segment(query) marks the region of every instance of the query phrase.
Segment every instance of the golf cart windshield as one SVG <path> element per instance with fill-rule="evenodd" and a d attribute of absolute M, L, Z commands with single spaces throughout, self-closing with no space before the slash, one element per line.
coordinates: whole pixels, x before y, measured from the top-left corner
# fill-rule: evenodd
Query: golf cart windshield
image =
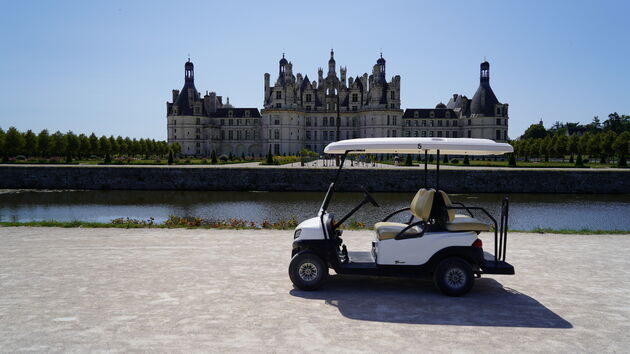
<path fill-rule="evenodd" d="M 460 138 L 363 138 L 361 139 L 342 140 L 327 145 L 324 151 L 327 154 L 336 154 L 355 153 L 368 154 L 372 153 L 379 154 L 414 154 L 423 153 L 434 154 L 438 153 L 453 155 L 499 155 L 513 152 L 513 148 L 510 144 L 504 143 L 498 143 L 488 139 Z"/>

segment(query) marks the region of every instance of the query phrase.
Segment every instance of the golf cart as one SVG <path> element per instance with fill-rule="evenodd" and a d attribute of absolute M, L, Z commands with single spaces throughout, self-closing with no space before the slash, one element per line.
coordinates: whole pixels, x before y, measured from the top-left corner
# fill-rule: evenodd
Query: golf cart
<path fill-rule="evenodd" d="M 325 281 L 331 267 L 338 274 L 399 277 L 433 277 L 434 283 L 441 292 L 450 296 L 460 296 L 466 294 L 473 286 L 475 277 L 479 278 L 483 274 L 514 274 L 514 267 L 505 261 L 508 213 L 508 198 L 503 199 L 499 226 L 495 218 L 484 209 L 451 202 L 449 195 L 439 189 L 439 153 L 454 155 L 497 155 L 513 152 L 513 148 L 508 144 L 485 139 L 457 138 L 364 138 L 334 142 L 325 147 L 325 153 L 342 155 L 334 181 L 330 184 L 317 216 L 301 222 L 295 229 L 291 261 L 289 267 L 289 276 L 295 287 L 302 290 L 315 290 Z M 374 225 L 374 235 L 370 252 L 350 252 L 343 243 L 341 225 L 365 204 L 380 205 L 363 186 L 363 200 L 347 214 L 338 220 L 328 210 L 336 182 L 348 154 L 371 154 L 425 154 L 425 186 L 416 193 L 409 207 L 395 211 Z M 436 179 L 436 189 L 430 189 L 427 185 L 427 154 L 437 154 Z M 494 255 L 483 251 L 481 240 L 477 237 L 479 233 L 494 231 Z M 390 222 L 390 218 L 409 212 L 407 223 Z M 474 217 L 474 212 L 484 213 L 492 222 L 492 226 Z M 469 215 L 457 214 L 457 210 L 464 211 Z"/>

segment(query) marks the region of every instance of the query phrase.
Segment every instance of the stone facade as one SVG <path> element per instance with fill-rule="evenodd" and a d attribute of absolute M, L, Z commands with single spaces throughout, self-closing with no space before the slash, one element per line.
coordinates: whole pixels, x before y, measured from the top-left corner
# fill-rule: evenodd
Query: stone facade
<path fill-rule="evenodd" d="M 223 104 L 222 97 L 210 91 L 202 99 L 194 86 L 193 64 L 189 61 L 185 64 L 185 84 L 181 91 L 173 90 L 173 102 L 167 102 L 168 143 L 179 142 L 184 155 L 209 156 L 213 150 L 220 154 L 259 156 L 270 150 L 275 154 L 296 154 L 303 148 L 321 153 L 326 145 L 336 140 L 370 137 L 460 137 L 485 138 L 500 141 L 508 140 L 508 105 L 499 102 L 489 84 L 489 63 L 485 61 L 480 65 L 480 86 L 472 99 L 455 93 L 447 104 L 440 103 L 434 108 L 409 108 L 403 111 L 401 107 L 400 75 L 393 76 L 388 82 L 386 75 L 386 61 L 382 56 L 377 59 L 370 76 L 366 73 L 360 76 L 347 77 L 347 67 L 340 67 L 338 76 L 334 53 L 331 49 L 327 73 L 319 67 L 317 80 L 311 81 L 307 75 L 293 74 L 293 64 L 284 57 L 279 61 L 278 76 L 272 86 L 270 73 L 264 74 L 264 108 L 259 112 L 257 108 L 234 108 L 229 103 Z"/>

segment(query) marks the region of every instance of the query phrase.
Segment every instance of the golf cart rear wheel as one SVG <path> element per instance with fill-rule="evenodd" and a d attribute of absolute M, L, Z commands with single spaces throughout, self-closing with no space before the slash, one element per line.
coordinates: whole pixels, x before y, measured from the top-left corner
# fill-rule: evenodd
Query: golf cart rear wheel
<path fill-rule="evenodd" d="M 436 268 L 434 274 L 434 285 L 444 294 L 450 296 L 461 296 L 469 292 L 474 284 L 474 277 L 471 265 L 463 259 L 455 257 L 451 257 L 440 262 Z"/>
<path fill-rule="evenodd" d="M 320 257 L 314 254 L 306 253 L 294 255 L 289 266 L 289 275 L 291 280 L 296 287 L 301 290 L 314 290 L 320 287 L 327 277 L 328 275 L 328 268 Z"/>

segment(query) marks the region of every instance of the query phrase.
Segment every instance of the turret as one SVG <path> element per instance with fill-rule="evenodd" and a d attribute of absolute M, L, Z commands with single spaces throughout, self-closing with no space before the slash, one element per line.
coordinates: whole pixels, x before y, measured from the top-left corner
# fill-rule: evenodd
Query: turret
<path fill-rule="evenodd" d="M 194 66 L 192 62 L 191 63 L 190 58 L 188 58 L 188 60 L 185 64 L 185 83 L 187 83 L 189 82 L 194 84 Z"/>
<path fill-rule="evenodd" d="M 328 62 L 328 68 L 329 66 L 328 72 L 328 76 L 336 76 L 336 63 L 334 59 L 334 52 L 331 48 L 330 57 L 330 58 Z"/>
<path fill-rule="evenodd" d="M 480 83 L 483 84 L 489 84 L 489 62 L 485 61 L 480 64 Z"/>

